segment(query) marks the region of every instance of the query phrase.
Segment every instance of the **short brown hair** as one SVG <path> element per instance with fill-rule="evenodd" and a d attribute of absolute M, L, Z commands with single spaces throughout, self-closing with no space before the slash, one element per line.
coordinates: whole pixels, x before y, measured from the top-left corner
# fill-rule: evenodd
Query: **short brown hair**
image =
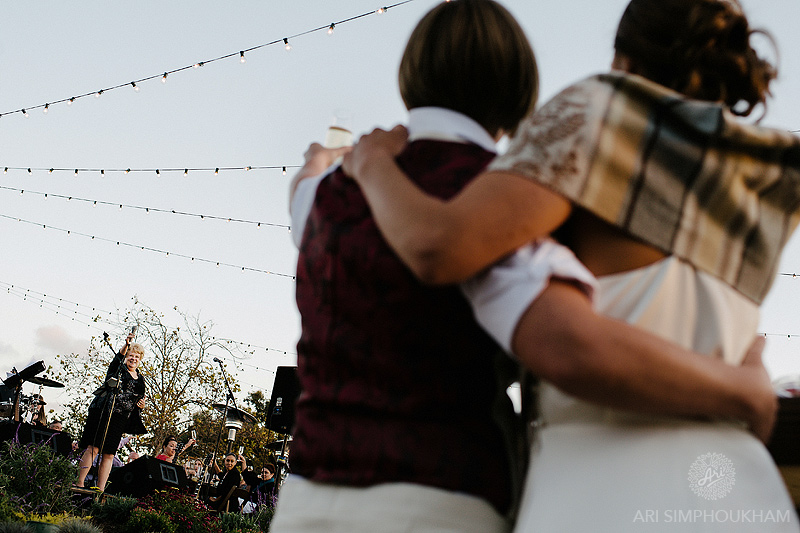
<path fill-rule="evenodd" d="M 534 107 L 538 94 L 538 71 L 534 54 L 522 28 L 506 9 L 492 0 L 452 0 L 438 5 L 423 17 L 411 34 L 401 61 L 399 71 L 399 84 L 401 95 L 408 109 L 429 106 L 443 107 L 465 114 L 482 125 L 492 135 L 496 135 L 500 129 L 512 134 L 519 123 Z"/>

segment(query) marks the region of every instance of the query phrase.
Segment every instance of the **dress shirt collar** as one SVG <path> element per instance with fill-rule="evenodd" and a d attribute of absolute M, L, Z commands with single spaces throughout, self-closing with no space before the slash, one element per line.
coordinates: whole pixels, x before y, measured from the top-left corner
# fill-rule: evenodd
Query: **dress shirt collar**
<path fill-rule="evenodd" d="M 473 143 L 488 151 L 497 152 L 496 142 L 482 126 L 472 119 L 458 112 L 448 109 L 437 107 L 422 107 L 410 110 L 408 127 L 409 133 L 409 142 L 424 139 L 444 140 L 454 142 Z"/>

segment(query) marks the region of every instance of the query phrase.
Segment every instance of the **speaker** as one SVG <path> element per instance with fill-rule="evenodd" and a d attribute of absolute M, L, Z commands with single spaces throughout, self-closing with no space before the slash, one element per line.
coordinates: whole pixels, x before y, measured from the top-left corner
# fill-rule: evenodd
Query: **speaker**
<path fill-rule="evenodd" d="M 295 412 L 295 405 L 300 393 L 300 387 L 297 375 L 297 367 L 293 366 L 280 366 L 277 369 L 271 398 L 267 415 L 267 425 L 268 429 L 284 434 L 289 434 L 294 424 Z"/>
<path fill-rule="evenodd" d="M 158 489 L 167 487 L 184 490 L 187 486 L 187 480 L 183 466 L 179 464 L 175 464 L 148 456 L 144 456 L 114 470 L 110 474 L 105 492 L 111 494 L 137 497 L 142 497 Z"/>
<path fill-rule="evenodd" d="M 58 454 L 65 456 L 69 455 L 72 450 L 72 439 L 71 435 L 65 432 L 61 432 L 23 422 L 16 422 L 12 420 L 0 421 L 0 441 L 15 440 L 21 444 L 35 443 L 48 445 Z"/>

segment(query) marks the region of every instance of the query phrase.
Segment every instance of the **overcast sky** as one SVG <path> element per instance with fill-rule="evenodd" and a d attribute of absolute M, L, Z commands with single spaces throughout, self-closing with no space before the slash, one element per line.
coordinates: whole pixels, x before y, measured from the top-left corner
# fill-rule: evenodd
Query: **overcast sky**
<path fill-rule="evenodd" d="M 276 366 L 294 365 L 299 319 L 294 300 L 295 251 L 288 232 L 287 185 L 309 142 L 321 141 L 335 109 L 350 110 L 356 134 L 405 121 L 405 112 L 396 88 L 396 70 L 407 36 L 420 17 L 438 2 L 417 0 L 375 14 L 384 5 L 373 0 L 323 1 L 217 1 L 41 2 L 5 2 L 0 9 L 4 20 L 0 45 L 0 173 L 0 219 L 0 373 L 39 360 L 55 365 L 55 355 L 85 351 L 91 337 L 110 328 L 87 317 L 126 308 L 135 296 L 178 325 L 173 306 L 215 323 L 214 335 L 254 346 L 255 354 L 234 370 L 245 391 L 258 388 L 270 395 Z M 545 99 L 574 80 L 606 70 L 611 59 L 613 35 L 626 0 L 512 0 L 505 3 L 528 31 L 539 61 Z M 796 23 L 800 18 L 800 4 L 795 0 L 750 1 L 744 3 L 753 23 L 772 31 L 781 52 L 781 76 L 764 123 L 791 130 L 800 130 L 800 58 Z M 787 336 L 800 333 L 795 302 L 800 294 L 800 280 L 781 275 L 764 308 L 761 330 L 768 334 L 767 364 L 773 377 L 800 372 L 799 340 Z M 795 237 L 782 262 L 781 273 L 800 271 L 800 241 Z M 55 405 L 67 391 L 53 388 L 44 394 Z M 300 34 L 361 15 L 366 15 L 337 25 L 332 34 L 322 31 Z M 171 73 L 162 84 L 162 74 L 203 62 L 202 66 Z M 156 173 L 154 169 L 219 169 L 197 170 Z M 113 169 L 151 169 L 127 174 Z M 59 101 L 79 96 L 71 105 Z"/>

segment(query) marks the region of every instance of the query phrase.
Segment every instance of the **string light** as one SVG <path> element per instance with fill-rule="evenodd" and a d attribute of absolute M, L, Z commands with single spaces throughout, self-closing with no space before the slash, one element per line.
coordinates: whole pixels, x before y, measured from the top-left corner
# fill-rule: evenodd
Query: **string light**
<path fill-rule="evenodd" d="M 240 63 L 244 63 L 246 62 L 245 53 L 244 51 L 240 51 Z"/>
<path fill-rule="evenodd" d="M 160 77 L 162 82 L 165 83 L 169 74 L 184 71 L 190 68 L 199 68 L 208 63 L 219 61 L 238 56 L 242 62 L 245 53 L 283 42 L 285 49 L 291 50 L 289 39 L 303 36 L 318 31 L 331 31 L 335 26 L 371 15 L 385 13 L 388 9 L 400 6 L 415 1 L 413 0 L 404 0 L 388 6 L 382 7 L 375 11 L 367 12 L 328 24 L 256 46 L 203 61 L 169 71 L 128 82 L 60 100 L 55 100 L 48 103 L 24 108 L 28 110 L 64 102 L 70 105 L 77 99 L 93 94 L 97 97 L 108 91 L 131 85 L 136 89 L 139 83 Z M 17 110 L 0 113 L 0 117 L 11 114 L 22 112 L 23 108 Z"/>
<path fill-rule="evenodd" d="M 334 33 L 335 23 L 331 23 L 330 26 L 327 31 L 328 35 L 332 35 Z"/>
<path fill-rule="evenodd" d="M 131 85 L 136 93 L 137 92 L 141 91 L 137 84 L 133 81 L 132 80 Z"/>
<path fill-rule="evenodd" d="M 43 113 L 47 114 L 49 110 L 49 103 L 46 103 L 43 110 Z"/>
<path fill-rule="evenodd" d="M 29 116 L 29 115 L 25 109 L 22 109 L 22 113 L 24 116 L 24 117 L 28 118 Z"/>
<path fill-rule="evenodd" d="M 5 290 L 6 294 L 18 297 L 24 300 L 30 300 L 39 303 L 40 307 L 59 313 L 68 313 L 89 319 L 91 323 L 85 325 L 96 326 L 100 322 L 113 325 L 114 312 L 76 302 L 22 287 L 0 280 L 0 290 Z M 253 349 L 258 349 L 286 356 L 297 356 L 295 352 L 239 341 L 232 339 L 213 336 L 209 339 L 218 344 L 236 344 L 242 348 Z M 273 371 L 239 360 L 232 356 L 223 356 L 225 358 L 231 358 L 236 364 L 274 373 Z"/>
<path fill-rule="evenodd" d="M 259 170 L 281 170 L 283 175 L 286 175 L 286 168 L 300 168 L 302 165 L 259 165 L 257 166 L 250 165 L 246 166 L 212 167 L 181 167 L 159 168 L 133 168 L 129 167 L 125 168 L 77 168 L 80 172 L 98 172 L 103 176 L 107 172 L 128 174 L 132 172 L 147 173 L 155 172 L 158 173 L 175 173 L 180 172 L 185 174 L 189 172 L 213 172 L 216 176 L 221 172 L 246 171 Z M 46 172 L 50 173 L 59 172 L 74 172 L 76 168 L 55 167 L 4 167 L 4 173 L 7 174 L 9 170 L 25 170 L 30 173 L 35 172 Z"/>
<path fill-rule="evenodd" d="M 3 218 L 37 226 L 41 225 L 44 229 L 50 229 L 89 238 L 111 243 L 116 243 L 117 246 L 124 246 L 139 249 L 144 251 L 155 252 L 159 254 L 163 254 L 167 251 L 146 246 L 99 237 L 83 233 L 52 226 L 46 227 L 40 223 L 6 215 L 0 213 L 0 218 Z M 180 254 L 172 253 L 176 257 L 189 258 L 193 261 L 208 263 L 218 263 L 222 266 L 236 268 L 237 270 L 248 271 L 276 276 L 283 277 L 295 280 L 295 275 L 286 274 L 272 271 L 222 262 Z"/>

